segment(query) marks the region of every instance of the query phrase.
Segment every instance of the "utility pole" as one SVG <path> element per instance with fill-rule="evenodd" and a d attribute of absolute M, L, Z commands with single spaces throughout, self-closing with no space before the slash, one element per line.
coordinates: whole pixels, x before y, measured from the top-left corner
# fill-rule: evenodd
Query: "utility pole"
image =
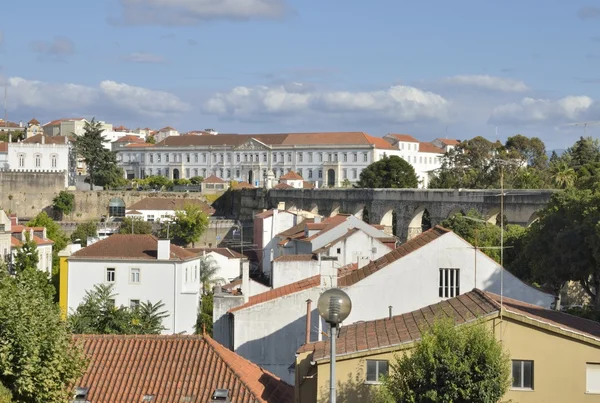
<path fill-rule="evenodd" d="M 7 117 L 7 89 L 8 83 L 9 82 L 5 81 L 4 90 L 4 120 L 5 130 L 7 131 L 8 124 Z"/>

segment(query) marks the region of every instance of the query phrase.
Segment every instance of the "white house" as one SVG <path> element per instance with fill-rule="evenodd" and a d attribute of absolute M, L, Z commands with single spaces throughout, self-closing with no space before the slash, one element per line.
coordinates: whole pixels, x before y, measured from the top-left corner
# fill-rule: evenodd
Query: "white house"
<path fill-rule="evenodd" d="M 445 153 L 449 151 L 454 149 L 460 142 L 460 141 L 455 139 L 441 138 L 437 138 L 431 142 L 433 145 L 443 150 L 444 152 Z"/>
<path fill-rule="evenodd" d="M 242 264 L 249 267 L 249 263 L 248 258 L 243 255 L 228 248 L 223 247 L 221 248 L 187 248 L 188 251 L 198 254 L 201 258 L 210 257 L 219 268 L 215 278 L 223 279 L 225 284 L 229 283 L 237 279 L 242 277 Z"/>
<path fill-rule="evenodd" d="M 156 143 L 157 143 L 162 141 L 168 137 L 173 136 L 179 136 L 180 134 L 177 130 L 169 126 L 167 126 L 157 131 L 154 135 L 154 136 Z"/>
<path fill-rule="evenodd" d="M 195 205 L 197 206 L 208 215 L 212 215 L 214 213 L 214 209 L 209 205 L 201 200 L 190 198 L 173 198 L 151 197 L 147 197 L 127 207 L 125 215 L 128 216 L 140 217 L 145 221 L 151 222 L 165 220 L 171 220 L 177 210 L 183 210 L 186 205 Z"/>
<path fill-rule="evenodd" d="M 237 299 L 241 305 L 229 309 L 229 315 L 214 316 L 214 321 L 219 324 L 218 340 L 244 357 L 260 365 L 290 382 L 295 382 L 290 368 L 298 347 L 306 342 L 307 319 L 311 330 L 308 340 L 318 340 L 322 330 L 326 330 L 315 308 L 319 296 L 327 287 L 338 286 L 346 291 L 353 301 L 352 311 L 346 322 L 351 323 L 376 319 L 388 315 L 391 308 L 394 315 L 408 312 L 436 303 L 477 288 L 496 293 L 502 290 L 505 296 L 525 302 L 549 308 L 554 300 L 553 296 L 525 284 L 456 234 L 440 227 L 434 227 L 360 269 L 340 271 L 335 276 L 335 268 L 329 265 L 322 265 L 318 275 L 257 295 L 249 297 L 247 302 Z M 215 312 L 221 313 L 221 300 L 215 296 Z"/>
<path fill-rule="evenodd" d="M 11 243 L 13 260 L 18 250 L 27 239 L 28 238 L 35 242 L 38 256 L 38 262 L 37 266 L 38 270 L 45 272 L 49 277 L 52 273 L 52 253 L 54 242 L 47 237 L 45 227 L 29 227 L 21 225 L 16 225 L 16 217 L 11 217 Z"/>
<path fill-rule="evenodd" d="M 12 247 L 12 241 L 11 220 L 7 214 L 4 210 L 0 210 L 0 261 L 8 262 L 10 259 L 10 255 Z"/>
<path fill-rule="evenodd" d="M 70 311 L 75 309 L 82 303 L 87 291 L 91 291 L 98 284 L 114 284 L 115 305 L 134 307 L 141 302 L 148 301 L 155 303 L 161 300 L 169 316 L 163 320 L 164 334 L 186 333 L 193 334 L 201 294 L 199 273 L 200 255 L 171 244 L 169 240 L 160 240 L 151 235 L 116 234 L 73 253 L 67 260 L 68 264 L 66 301 L 60 301 Z"/>

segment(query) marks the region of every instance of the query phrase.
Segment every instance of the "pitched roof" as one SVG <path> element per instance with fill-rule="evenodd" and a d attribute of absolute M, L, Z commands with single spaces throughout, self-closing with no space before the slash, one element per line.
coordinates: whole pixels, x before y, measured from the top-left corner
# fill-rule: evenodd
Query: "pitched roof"
<path fill-rule="evenodd" d="M 247 259 L 247 257 L 237 252 L 225 247 L 221 248 L 187 248 L 186 250 L 202 256 L 204 252 L 209 253 L 213 252 L 221 255 L 229 259 Z"/>
<path fill-rule="evenodd" d="M 279 178 L 281 181 L 281 179 L 286 180 L 303 180 L 303 177 L 296 172 L 292 170 L 291 170 Z"/>
<path fill-rule="evenodd" d="M 376 137 L 368 135 L 366 135 L 371 144 L 375 145 L 377 149 L 394 149 L 394 147 L 384 139 L 380 137 Z"/>
<path fill-rule="evenodd" d="M 44 134 L 40 133 L 40 134 L 35 135 L 23 140 L 23 143 L 27 143 L 40 144 L 42 143 L 42 137 L 45 143 L 46 144 L 66 144 L 66 140 L 65 136 L 48 136 Z"/>
<path fill-rule="evenodd" d="M 505 312 L 510 312 L 525 319 L 530 319 L 561 330 L 590 337 L 600 341 L 600 323 L 504 297 L 501 308 L 499 295 L 475 289 L 469 292 L 417 310 L 390 318 L 359 322 L 341 327 L 336 345 L 336 352 L 337 356 L 395 346 L 416 341 L 420 339 L 423 332 L 430 328 L 435 320 L 443 317 L 452 319 L 457 326 L 487 315 L 498 315 L 501 309 Z M 320 360 L 329 358 L 329 340 L 302 345 L 297 352 L 313 352 L 313 360 Z"/>
<path fill-rule="evenodd" d="M 406 256 L 412 252 L 427 244 L 452 231 L 439 226 L 436 226 L 404 243 L 397 248 L 389 252 L 385 255 L 348 275 L 338 280 L 338 286 L 343 287 L 349 286 L 354 284 L 366 277 L 380 270 L 390 264 Z"/>
<path fill-rule="evenodd" d="M 208 336 L 176 335 L 171 336 L 151 335 L 83 335 L 74 337 L 75 341 L 81 343 L 83 350 L 91 359 L 86 372 L 77 382 L 77 387 L 89 387 L 87 400 L 96 403 L 126 403 L 142 401 L 143 395 L 154 395 L 154 403 L 170 403 L 186 401 L 201 403 L 210 402 L 215 389 L 228 389 L 231 402 L 248 403 L 292 403 L 294 396 L 294 389 L 274 375 L 241 357 L 218 343 Z"/>
<path fill-rule="evenodd" d="M 278 184 L 274 186 L 273 185 L 273 189 L 293 189 L 294 187 L 286 183 L 282 183 L 284 182 Z"/>
<path fill-rule="evenodd" d="M 308 261 L 317 260 L 317 256 L 313 254 L 292 254 L 290 255 L 283 255 L 278 257 L 273 260 L 276 262 L 281 262 L 302 261 Z"/>
<path fill-rule="evenodd" d="M 56 126 L 63 122 L 74 121 L 81 121 L 86 119 L 84 118 L 64 118 L 60 119 L 57 119 L 43 125 L 44 126 Z"/>
<path fill-rule="evenodd" d="M 9 121 L 6 121 L 2 119 L 0 119 L 0 128 L 6 128 L 4 127 L 13 128 L 20 128 L 21 126 L 17 123 Z"/>
<path fill-rule="evenodd" d="M 72 254 L 69 259 L 102 259 L 111 260 L 122 259 L 145 260 L 157 260 L 158 238 L 152 235 L 130 234 L 113 234 L 105 239 L 101 240 L 78 251 Z M 178 246 L 170 244 L 170 260 L 186 260 L 198 257 L 196 254 Z"/>
<path fill-rule="evenodd" d="M 264 211 L 255 215 L 255 218 L 265 218 L 270 217 L 272 216 L 275 209 L 269 209 L 271 210 Z M 278 214 L 281 213 L 287 213 L 291 214 L 296 215 L 296 213 L 285 210 L 278 210 Z"/>
<path fill-rule="evenodd" d="M 306 189 L 313 189 L 314 187 L 314 186 L 311 182 L 305 181 L 303 181 L 303 188 Z"/>
<path fill-rule="evenodd" d="M 118 143 L 132 142 L 135 143 L 143 143 L 146 141 L 145 140 L 138 136 L 134 135 L 126 135 L 117 139 L 115 142 Z"/>
<path fill-rule="evenodd" d="M 127 210 L 135 210 L 139 211 L 148 210 L 163 210 L 167 211 L 176 210 L 183 210 L 186 205 L 197 205 L 208 214 L 214 213 L 214 209 L 208 204 L 202 200 L 191 198 L 173 198 L 151 197 L 147 197 L 127 207 Z"/>
<path fill-rule="evenodd" d="M 440 138 L 436 139 L 439 140 L 442 144 L 449 145 L 457 145 L 461 142 L 460 141 L 453 139 Z"/>
<path fill-rule="evenodd" d="M 40 123 L 37 119 L 33 118 L 28 122 L 28 124 L 35 125 L 39 125 Z"/>
<path fill-rule="evenodd" d="M 175 129 L 169 126 L 168 126 L 166 127 L 165 127 L 159 130 L 159 132 L 174 131 Z"/>
<path fill-rule="evenodd" d="M 419 143 L 419 141 L 412 136 L 407 134 L 398 134 L 390 133 L 386 135 L 399 141 L 408 142 Z"/>
<path fill-rule="evenodd" d="M 131 148 L 148 147 L 154 147 L 155 145 L 155 144 L 140 142 L 138 143 L 131 143 L 126 145 L 125 147 L 127 148 Z"/>
<path fill-rule="evenodd" d="M 444 151 L 440 148 L 428 142 L 420 142 L 419 145 L 419 152 L 429 153 L 444 154 Z"/>
<path fill-rule="evenodd" d="M 232 187 L 235 189 L 253 189 L 257 188 L 253 185 L 245 181 L 241 181 L 243 182 L 239 182 Z"/>
<path fill-rule="evenodd" d="M 213 174 L 203 180 L 203 183 L 215 183 L 217 184 L 226 183 L 226 181 L 220 178 Z"/>
<path fill-rule="evenodd" d="M 270 146 L 277 145 L 360 145 L 374 146 L 377 148 L 393 148 L 388 144 L 384 144 L 379 138 L 371 136 L 363 132 L 317 132 L 313 133 L 290 133 L 268 134 L 222 134 L 206 136 L 180 136 L 168 137 L 156 145 L 161 146 L 200 146 L 221 145 L 225 144 L 233 146 L 238 146 L 253 139 Z"/>

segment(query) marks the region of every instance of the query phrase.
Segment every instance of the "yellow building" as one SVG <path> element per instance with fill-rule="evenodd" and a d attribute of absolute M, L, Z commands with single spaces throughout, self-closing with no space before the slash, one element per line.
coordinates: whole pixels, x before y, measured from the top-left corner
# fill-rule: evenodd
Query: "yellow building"
<path fill-rule="evenodd" d="M 600 402 L 600 323 L 549 310 L 504 297 L 501 308 L 499 295 L 476 290 L 409 313 L 375 321 L 361 322 L 341 327 L 336 347 L 336 378 L 338 402 L 349 403 L 369 402 L 374 387 L 379 384 L 379 376 L 388 374 L 389 364 L 397 353 L 411 349 L 420 338 L 421 332 L 439 316 L 452 318 L 458 325 L 481 320 L 492 327 L 496 336 L 503 344 L 511 359 L 513 382 L 504 399 L 519 403 L 584 402 Z M 330 357 L 328 340 L 303 345 L 298 351 L 296 362 L 296 401 L 303 403 L 327 402 L 329 393 L 329 369 Z"/>

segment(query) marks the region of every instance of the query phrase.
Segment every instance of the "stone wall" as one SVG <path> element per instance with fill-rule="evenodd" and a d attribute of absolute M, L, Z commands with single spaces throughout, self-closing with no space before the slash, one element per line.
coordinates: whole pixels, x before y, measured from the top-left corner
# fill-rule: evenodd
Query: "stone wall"
<path fill-rule="evenodd" d="M 10 211 L 17 214 L 21 217 L 31 217 L 37 214 L 42 210 L 46 210 L 50 213 L 53 199 L 59 192 L 65 188 L 65 173 L 59 172 L 22 172 L 0 171 L 0 208 Z"/>

